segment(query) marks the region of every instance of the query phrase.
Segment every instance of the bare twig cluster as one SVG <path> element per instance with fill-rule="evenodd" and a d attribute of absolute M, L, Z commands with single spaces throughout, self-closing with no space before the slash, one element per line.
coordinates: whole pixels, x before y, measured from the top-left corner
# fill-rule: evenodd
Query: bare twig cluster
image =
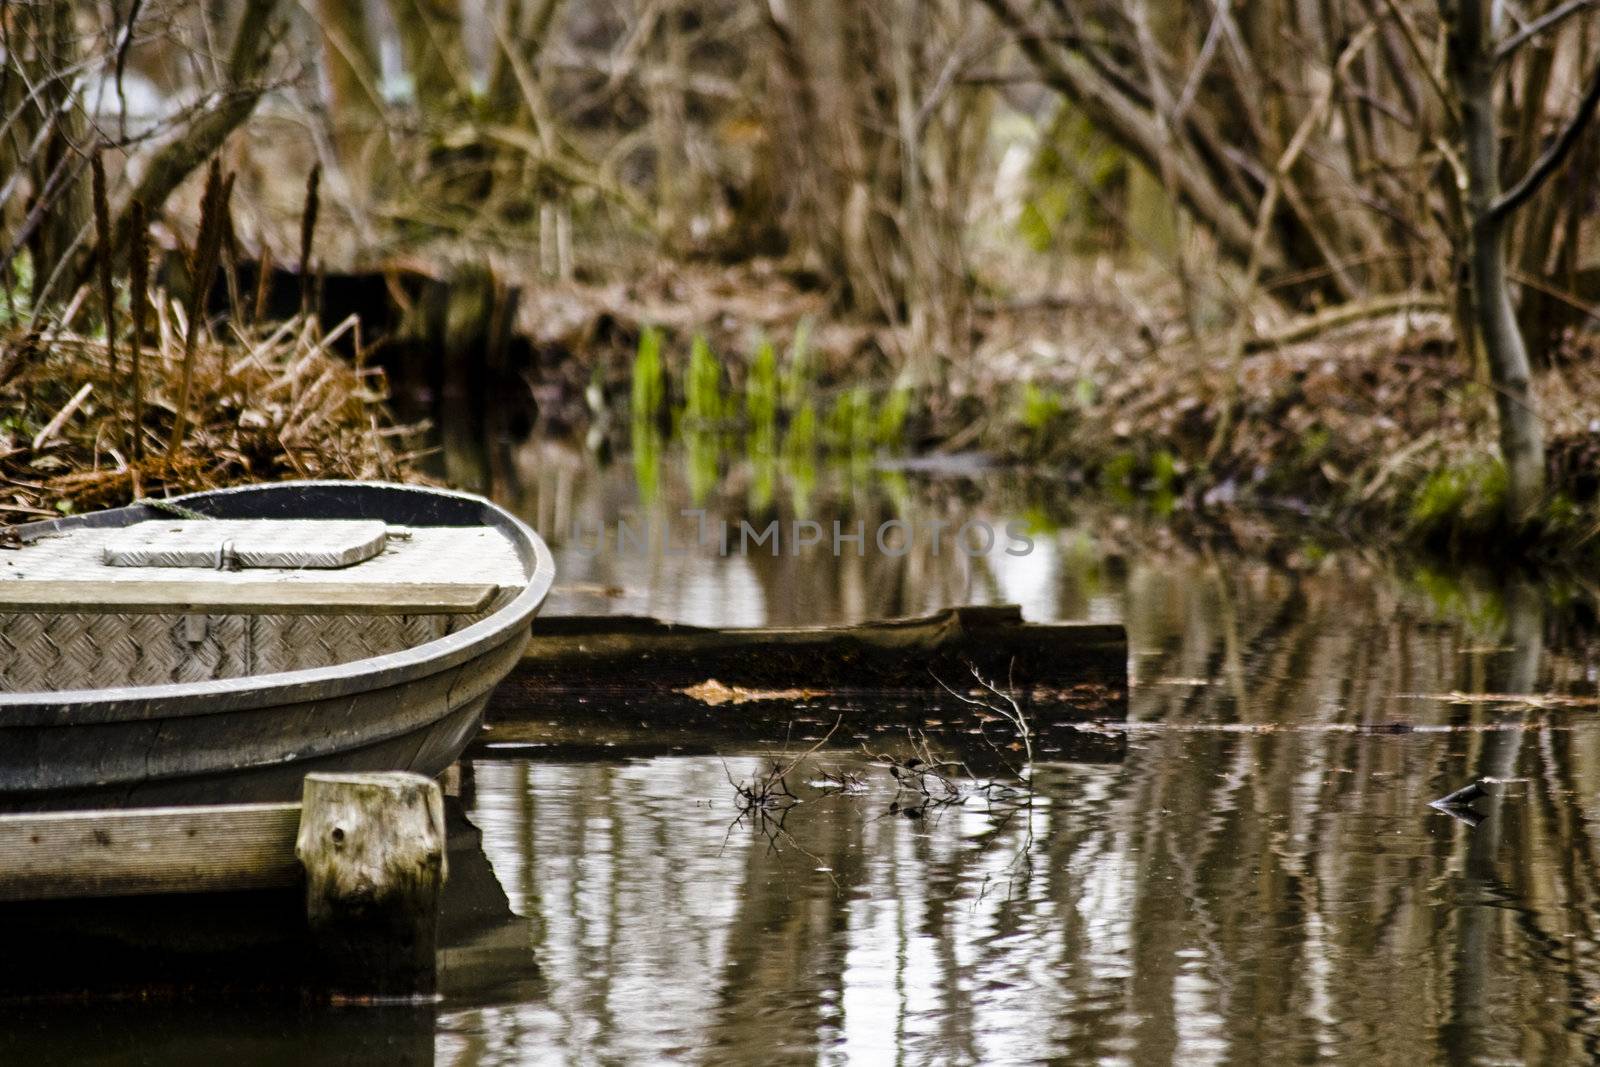
<path fill-rule="evenodd" d="M 110 272 L 124 262 L 141 228 L 137 215 L 156 216 L 185 178 L 214 158 L 229 136 L 248 119 L 272 82 L 272 59 L 285 31 L 280 0 L 246 0 L 215 27 L 193 6 L 152 0 L 130 4 L 46 3 L 8 4 L 0 15 L 0 175 L 0 221 L 4 222 L 0 275 L 7 289 L 7 319 L 16 319 L 15 286 L 18 252 L 29 254 L 29 321 L 54 313 L 72 301 L 78 286 L 97 274 L 103 291 Z M 166 70 L 190 70 L 193 80 L 166 88 L 165 99 L 145 99 Z M 214 31 L 231 34 L 231 46 L 223 57 L 210 54 Z M 131 81 L 142 87 L 140 111 L 130 114 Z"/>
<path fill-rule="evenodd" d="M 1222 296 L 1236 307 L 1229 343 L 1235 380 L 1262 292 L 1306 311 L 1328 304 L 1362 305 L 1420 291 L 1449 297 L 1458 341 L 1494 398 L 1511 518 L 1532 518 L 1545 488 L 1545 441 L 1531 372 L 1592 309 L 1579 271 L 1596 183 L 1591 119 L 1600 105 L 1600 64 L 1593 55 L 1595 16 L 1588 3 L 1531 4 L 1524 17 L 1482 0 L 1355 0 L 1296 6 L 1157 3 L 1152 0 L 1069 0 L 1031 7 L 1013 0 L 981 0 L 1014 39 L 1036 77 L 1161 181 L 1167 198 L 1200 224 L 1222 255 L 1243 268 L 1243 280 Z M 1223 453 L 1236 429 L 1237 391 L 1218 419 L 1207 459 Z M 1586 150 L 1588 165 L 1565 165 Z"/>
<path fill-rule="evenodd" d="M 908 732 L 910 755 L 894 755 L 862 748 L 871 764 L 884 770 L 895 785 L 889 813 L 919 819 L 930 812 L 978 798 L 1003 807 L 1022 805 L 1029 794 L 1026 783 L 1032 758 L 1031 725 L 1012 692 L 995 687 L 973 669 L 972 673 L 986 697 L 958 697 L 1010 724 L 1017 736 L 1023 763 L 986 733 L 983 740 L 1000 757 L 1008 772 L 1003 780 L 976 774 L 964 760 L 942 757 L 923 732 Z M 803 801 L 789 786 L 790 776 L 817 753 L 838 730 L 838 721 L 828 734 L 800 755 L 786 761 L 772 760 L 763 773 L 744 781 L 727 776 L 734 789 L 739 816 L 758 813 L 781 813 Z M 818 780 L 812 783 L 823 796 L 860 796 L 869 793 L 869 782 L 860 773 L 838 767 L 820 769 Z"/>
<path fill-rule="evenodd" d="M 786 777 L 797 765 L 797 761 L 787 764 L 771 763 L 763 774 L 746 781 L 735 781 L 729 774 L 729 783 L 733 786 L 737 800 L 737 809 L 740 817 L 753 813 L 767 813 L 784 810 L 800 802 L 800 798 L 790 790 Z"/>
<path fill-rule="evenodd" d="M 785 810 L 800 802 L 800 798 L 790 789 L 788 782 L 789 775 L 829 742 L 841 724 L 841 718 L 816 742 L 798 755 L 784 761 L 772 760 L 763 774 L 744 782 L 736 781 L 725 765 L 724 772 L 735 791 L 740 819 L 750 813 L 761 814 Z"/>
<path fill-rule="evenodd" d="M 111 248 L 113 231 L 103 165 L 93 156 L 94 274 L 60 310 L 39 308 L 0 331 L 0 396 L 16 401 L 0 424 L 0 474 L 10 491 L 10 503 L 0 502 L 0 522 L 123 503 L 145 495 L 216 487 L 241 481 L 301 477 L 397 478 L 411 474 L 411 457 L 402 450 L 413 429 L 394 425 L 385 408 L 386 386 L 381 371 L 363 366 L 360 324 L 353 316 L 325 334 L 309 300 L 305 312 L 277 325 L 259 324 L 261 295 L 250 305 L 239 291 L 231 197 L 235 177 L 212 159 L 202 193 L 199 232 L 178 276 L 183 296 L 151 286 L 151 251 L 143 202 L 130 204 L 125 295 L 129 314 L 122 317 Z M 309 260 L 315 217 L 315 179 L 313 175 L 303 223 L 302 261 Z M 228 315 L 214 322 L 210 300 L 219 272 L 226 276 Z M 342 343 L 357 353 L 353 366 L 333 347 Z M 118 349 L 130 354 L 125 368 Z"/>
<path fill-rule="evenodd" d="M 915 819 L 924 817 L 929 811 L 962 803 L 966 798 L 966 794 L 955 780 L 941 770 L 940 765 L 924 758 L 914 756 L 897 763 L 890 762 L 887 767 L 896 785 L 896 795 L 889 808 L 889 813 Z"/>
<path fill-rule="evenodd" d="M 864 794 L 868 789 L 867 781 L 862 775 L 844 768 L 820 770 L 821 791 L 824 796 L 850 796 Z"/>
<path fill-rule="evenodd" d="M 1010 751 L 985 734 L 985 739 L 1009 770 L 1000 777 L 976 774 L 964 760 L 947 758 L 936 751 L 925 734 L 912 732 L 908 734 L 909 754 L 894 755 L 862 749 L 871 764 L 885 771 L 894 788 L 885 815 L 920 822 L 932 819 L 942 812 L 980 801 L 992 822 L 987 834 L 1000 835 L 1020 819 L 1021 843 L 1004 868 L 1009 892 L 1033 873 L 1034 799 L 1030 765 L 1013 763 Z M 792 849 L 812 859 L 833 879 L 832 870 L 798 841 L 787 825 L 790 813 L 805 802 L 790 786 L 790 775 L 814 758 L 841 725 L 837 721 L 827 734 L 797 757 L 770 761 L 763 773 L 738 781 L 724 768 L 735 795 L 736 814 L 728 833 L 747 822 L 766 838 L 770 851 Z M 1013 725 L 1020 738 L 1031 738 L 1031 729 L 1020 703 L 1010 691 L 993 686 L 972 670 L 984 696 L 969 701 Z M 810 784 L 821 797 L 857 799 L 873 794 L 867 777 L 844 767 L 822 768 Z M 1019 747 L 1031 764 L 1031 743 Z"/>
<path fill-rule="evenodd" d="M 1015 694 L 1017 689 L 1012 678 L 1005 689 L 999 688 L 969 662 L 968 669 L 978 688 L 972 692 L 964 693 L 955 689 L 934 674 L 935 681 L 955 698 L 970 706 L 981 709 L 989 715 L 1004 721 L 1015 731 L 1017 745 L 1023 754 L 1023 764 L 1017 771 L 1022 774 L 1033 762 L 1033 736 L 1031 726 Z M 985 735 L 992 747 L 993 742 Z"/>
<path fill-rule="evenodd" d="M 881 752 L 867 754 L 874 764 L 885 769 L 896 786 L 888 813 L 918 820 L 934 812 L 974 800 L 985 801 L 990 812 L 1009 816 L 1029 801 L 1031 795 L 1026 768 L 1007 764 L 1008 772 L 1000 777 L 978 774 L 965 760 L 944 758 L 937 752 L 923 733 L 910 734 L 913 755 L 898 758 Z M 986 737 L 986 742 L 999 753 L 999 747 Z"/>

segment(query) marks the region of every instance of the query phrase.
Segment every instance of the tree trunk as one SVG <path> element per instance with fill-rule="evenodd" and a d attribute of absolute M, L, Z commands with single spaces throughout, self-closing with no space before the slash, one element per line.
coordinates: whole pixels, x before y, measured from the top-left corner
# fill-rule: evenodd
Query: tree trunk
<path fill-rule="evenodd" d="M 90 193 L 85 164 L 89 147 L 85 121 L 74 82 L 79 53 L 72 5 L 62 0 L 40 5 L 23 22 L 24 32 L 34 35 L 34 68 L 30 73 L 33 84 L 41 86 L 39 113 L 41 123 L 55 123 L 35 161 L 33 184 L 35 198 L 47 201 L 43 220 L 29 242 L 34 272 L 32 298 L 36 305 L 66 301 L 72 294 L 55 286 L 58 267 L 71 256 L 87 232 Z"/>
<path fill-rule="evenodd" d="M 226 69 L 228 84 L 222 87 L 221 103 L 205 112 L 181 136 L 164 145 L 146 165 L 144 173 L 120 214 L 112 239 L 119 260 L 127 255 L 135 200 L 142 204 L 151 217 L 160 211 L 170 193 L 195 169 L 213 157 L 234 130 L 250 116 L 265 88 L 263 80 L 274 45 L 280 37 L 274 20 L 280 0 L 247 0 L 239 19 Z"/>
<path fill-rule="evenodd" d="M 327 79 L 329 114 L 332 118 L 334 140 L 344 165 L 355 168 L 365 156 L 369 138 L 382 124 L 382 101 L 379 91 L 380 65 L 363 0 L 321 0 L 316 9 L 323 43 L 324 65 Z"/>
<path fill-rule="evenodd" d="M 1544 451 L 1540 416 L 1531 392 L 1528 354 L 1517 320 L 1505 268 L 1504 223 L 1492 211 L 1500 192 L 1498 145 L 1494 108 L 1494 42 L 1487 5 L 1481 0 L 1459 0 L 1450 34 L 1450 73 L 1459 102 L 1465 145 L 1463 161 L 1467 179 L 1467 206 L 1474 315 L 1487 360 L 1498 413 L 1500 446 L 1508 478 L 1507 506 L 1513 520 L 1530 519 L 1543 495 L 1545 476 Z"/>

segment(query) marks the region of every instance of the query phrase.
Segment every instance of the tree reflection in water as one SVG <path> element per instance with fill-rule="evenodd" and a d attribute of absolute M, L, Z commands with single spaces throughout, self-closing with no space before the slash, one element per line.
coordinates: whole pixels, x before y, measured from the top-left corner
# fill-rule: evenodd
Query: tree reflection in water
<path fill-rule="evenodd" d="M 1243 1059 L 1437 1062 L 1590 1060 L 1599 1034 L 1593 782 L 1600 781 L 1600 724 L 1592 720 L 1593 600 L 1586 592 L 1450 578 L 1352 554 L 1298 553 L 1289 567 L 1126 532 L 1103 538 L 1067 521 L 1023 561 L 922 557 L 593 560 L 564 595 L 566 611 L 607 604 L 579 586 L 622 586 L 613 608 L 712 623 L 822 621 L 919 610 L 946 603 L 1024 600 L 1032 618 L 1125 619 L 1135 683 L 1126 757 L 1118 764 L 1038 763 L 1026 817 L 1005 819 L 977 803 L 956 804 L 917 820 L 888 812 L 896 786 L 865 755 L 830 749 L 816 754 L 822 769 L 868 782 L 866 790 L 830 790 L 821 772 L 805 775 L 776 848 L 756 825 L 727 831 L 737 811 L 723 764 L 741 781 L 763 773 L 776 750 L 616 761 L 477 761 L 474 819 L 515 908 L 536 920 L 543 1000 L 444 1014 L 449 1062 L 475 1062 L 471 1048 L 543 1050 L 555 1059 L 843 1060 L 1200 1062 Z M 998 518 L 1045 510 L 1026 488 L 943 487 L 820 503 L 852 518 L 921 509 Z M 539 519 L 636 505 L 622 489 L 575 477 L 560 491 L 527 485 L 524 511 Z M 1477 776 L 1497 780 L 1475 829 L 1426 805 Z M 1012 862 L 1031 836 L 1032 876 L 1017 879 Z M 738 515 L 739 500 L 713 499 L 707 507 Z M 1505 699 L 1555 693 L 1573 702 Z M 659 507 L 676 506 L 666 477 Z"/>

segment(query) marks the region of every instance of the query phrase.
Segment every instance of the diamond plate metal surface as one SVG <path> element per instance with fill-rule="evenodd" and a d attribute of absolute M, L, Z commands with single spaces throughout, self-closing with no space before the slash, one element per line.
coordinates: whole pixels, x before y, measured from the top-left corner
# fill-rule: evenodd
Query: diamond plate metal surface
<path fill-rule="evenodd" d="M 373 558 L 386 547 L 386 526 L 382 521 L 292 519 L 284 520 L 152 520 L 109 532 L 102 545 L 102 562 L 118 567 L 243 568 L 301 568 L 326 569 L 346 567 Z"/>
<path fill-rule="evenodd" d="M 342 616 L 292 615 L 273 616 L 50 613 L 0 613 L 0 692 L 47 692 L 74 689 L 151 685 L 231 678 L 336 665 L 411 648 L 456 632 L 493 613 L 467 615 L 364 615 Z"/>

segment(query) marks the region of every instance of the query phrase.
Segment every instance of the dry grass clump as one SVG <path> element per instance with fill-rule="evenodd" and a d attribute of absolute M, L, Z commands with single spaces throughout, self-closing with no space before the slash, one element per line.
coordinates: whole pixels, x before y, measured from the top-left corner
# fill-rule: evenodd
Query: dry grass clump
<path fill-rule="evenodd" d="M 226 338 L 200 330 L 186 361 L 187 320 L 183 306 L 157 292 L 146 336 L 136 406 L 124 339 L 117 363 L 104 338 L 66 330 L 8 339 L 6 362 L 24 367 L 0 388 L 0 524 L 120 505 L 142 496 L 156 497 L 247 482 L 304 478 L 413 479 L 416 453 L 405 451 L 417 428 L 395 424 L 386 407 L 387 385 L 382 370 L 345 359 L 331 347 L 358 325 L 353 317 L 325 335 L 314 320 L 299 316 L 280 324 L 246 331 L 230 326 Z M 190 367 L 188 413 L 174 442 L 185 365 Z M 71 305 L 62 320 L 74 320 Z"/>
<path fill-rule="evenodd" d="M 230 203 L 235 178 L 212 159 L 204 184 L 198 234 L 182 258 L 188 293 L 185 302 L 150 286 L 151 242 L 143 203 L 131 202 L 126 247 L 116 238 L 98 154 L 93 155 L 95 245 L 81 265 L 84 282 L 57 315 L 54 304 L 19 311 L 19 279 L 6 272 L 0 347 L 0 524 L 119 505 L 135 500 L 251 482 L 306 478 L 403 479 L 416 476 L 404 444 L 415 428 L 394 425 L 385 405 L 387 390 L 382 371 L 364 365 L 358 319 L 353 316 L 325 334 L 313 302 L 304 295 L 300 313 L 279 324 L 258 326 L 265 293 L 250 301 L 238 289 L 237 245 Z M 301 274 L 311 279 L 320 171 L 314 167 L 308 181 L 300 241 Z M 229 316 L 213 329 L 207 301 L 220 272 L 226 283 Z M 118 308 L 117 264 L 125 252 L 127 315 Z M 332 348 L 348 335 L 353 345 L 353 363 Z M 99 331 L 87 332 L 78 325 L 97 318 Z"/>

